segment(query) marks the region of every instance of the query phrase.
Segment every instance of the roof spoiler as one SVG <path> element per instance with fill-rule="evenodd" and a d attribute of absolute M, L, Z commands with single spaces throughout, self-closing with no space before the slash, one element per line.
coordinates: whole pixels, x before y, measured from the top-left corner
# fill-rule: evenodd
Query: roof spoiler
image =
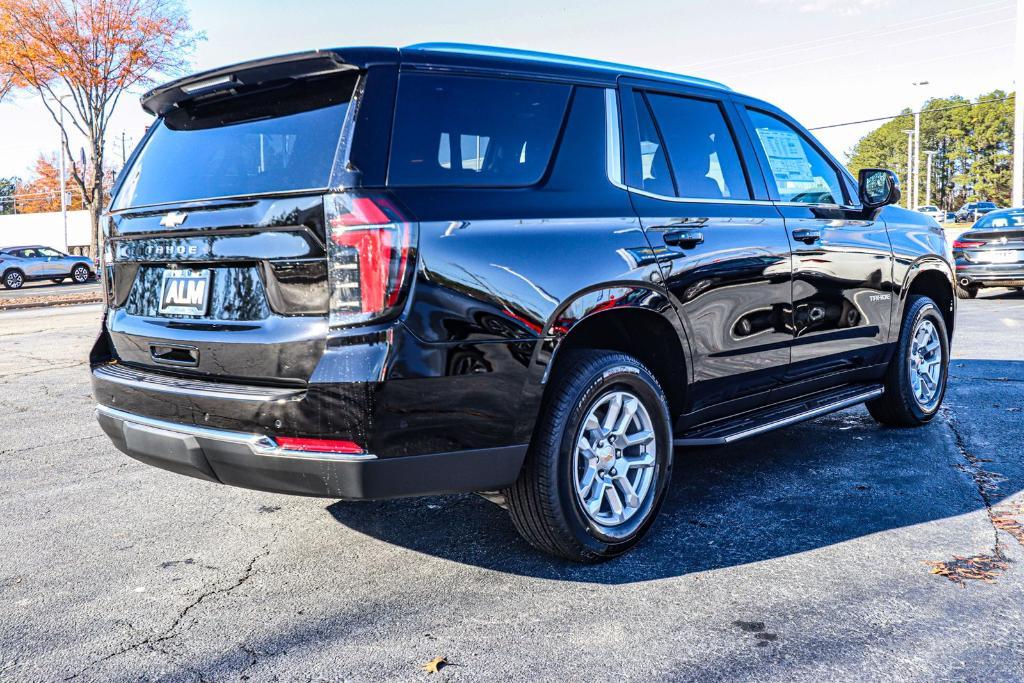
<path fill-rule="evenodd" d="M 243 86 L 288 79 L 298 79 L 347 70 L 358 70 L 359 66 L 346 63 L 336 51 L 316 50 L 250 61 L 199 73 L 182 78 L 150 90 L 141 99 L 142 106 L 147 112 L 160 117 L 181 103 L 202 96 Z"/>

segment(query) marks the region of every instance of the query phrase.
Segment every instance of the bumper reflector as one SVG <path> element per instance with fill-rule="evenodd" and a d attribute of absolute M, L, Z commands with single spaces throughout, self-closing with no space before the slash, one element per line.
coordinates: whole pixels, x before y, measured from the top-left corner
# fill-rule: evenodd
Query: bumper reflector
<path fill-rule="evenodd" d="M 361 454 L 365 452 L 358 444 L 350 441 L 292 437 L 274 437 L 274 440 L 280 449 L 287 451 L 318 453 Z"/>

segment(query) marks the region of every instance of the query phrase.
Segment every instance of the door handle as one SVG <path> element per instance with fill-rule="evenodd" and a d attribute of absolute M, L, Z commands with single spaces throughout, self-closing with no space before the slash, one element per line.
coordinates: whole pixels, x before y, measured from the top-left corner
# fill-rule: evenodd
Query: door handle
<path fill-rule="evenodd" d="M 822 231 L 818 229 L 797 229 L 792 232 L 793 239 L 808 244 L 812 244 L 821 240 L 822 236 Z"/>
<path fill-rule="evenodd" d="M 666 245 L 679 247 L 686 249 L 691 249 L 704 242 L 704 237 L 702 232 L 693 230 L 673 230 L 663 234 L 663 240 Z"/>

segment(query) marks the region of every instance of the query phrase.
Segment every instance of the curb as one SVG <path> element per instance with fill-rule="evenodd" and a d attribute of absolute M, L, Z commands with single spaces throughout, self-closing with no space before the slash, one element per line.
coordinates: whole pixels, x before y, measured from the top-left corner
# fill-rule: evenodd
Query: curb
<path fill-rule="evenodd" d="M 0 300 L 0 312 L 6 311 L 53 307 L 63 307 L 77 305 L 102 303 L 102 296 L 94 296 L 80 299 L 58 300 L 53 299 L 34 302 L 16 303 L 9 299 L 10 303 Z"/>

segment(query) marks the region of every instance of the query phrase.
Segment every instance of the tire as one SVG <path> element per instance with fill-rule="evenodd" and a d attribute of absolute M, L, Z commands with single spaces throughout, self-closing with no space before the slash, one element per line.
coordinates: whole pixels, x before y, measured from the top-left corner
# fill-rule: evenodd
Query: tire
<path fill-rule="evenodd" d="M 3 280 L 3 284 L 5 288 L 14 290 L 19 289 L 24 285 L 24 276 L 22 272 L 16 269 L 12 269 L 4 273 Z"/>
<path fill-rule="evenodd" d="M 61 284 L 64 282 L 65 278 L 56 278 L 51 281 L 55 284 Z"/>
<path fill-rule="evenodd" d="M 976 286 L 972 286 L 964 287 L 958 284 L 956 286 L 956 296 L 960 299 L 973 299 L 977 297 L 980 288 Z"/>
<path fill-rule="evenodd" d="M 514 525 L 526 540 L 541 551 L 574 561 L 591 563 L 607 560 L 627 552 L 646 535 L 661 508 L 671 476 L 673 452 L 671 425 L 666 397 L 654 376 L 635 358 L 618 352 L 590 350 L 567 351 L 551 381 L 524 466 L 516 483 L 504 492 Z M 618 428 L 625 423 L 623 410 L 634 410 L 621 435 L 643 438 L 648 431 L 650 439 L 619 450 L 601 423 L 607 422 Z M 609 413 L 617 401 L 620 407 L 609 421 Z M 632 505 L 625 485 L 634 491 Z M 586 510 L 586 498 L 592 502 L 590 511 Z M 625 474 L 616 471 L 626 463 Z"/>
<path fill-rule="evenodd" d="M 71 277 L 75 284 L 83 284 L 87 282 L 91 276 L 91 274 L 87 266 L 80 264 L 74 266 L 71 272 Z"/>
<path fill-rule="evenodd" d="M 913 427 L 925 424 L 933 419 L 942 403 L 947 386 L 950 349 L 946 326 L 941 311 L 931 299 L 925 296 L 914 295 L 908 299 L 896 351 L 887 371 L 884 384 L 885 392 L 882 396 L 867 403 L 868 412 L 881 424 L 897 427 Z M 923 365 L 932 369 L 931 380 L 923 379 L 923 373 L 917 370 Z M 938 343 L 932 352 L 918 353 L 918 343 L 925 342 L 920 348 L 931 348 L 929 341 Z M 937 368 L 930 362 L 923 364 L 923 360 L 939 362 Z"/>

